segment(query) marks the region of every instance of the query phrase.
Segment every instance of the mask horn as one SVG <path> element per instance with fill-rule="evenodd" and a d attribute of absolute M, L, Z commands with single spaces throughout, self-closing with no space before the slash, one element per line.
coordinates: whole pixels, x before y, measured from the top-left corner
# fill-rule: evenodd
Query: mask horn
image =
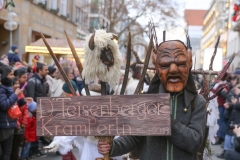
<path fill-rule="evenodd" d="M 92 50 L 94 50 L 95 45 L 94 47 L 94 40 L 95 34 L 94 32 L 89 41 L 89 48 Z"/>
<path fill-rule="evenodd" d="M 187 49 L 193 50 L 192 49 L 189 36 L 187 36 Z"/>
<path fill-rule="evenodd" d="M 115 40 L 113 39 L 118 40 L 118 36 L 114 34 L 112 34 L 112 36 L 111 40 Z"/>

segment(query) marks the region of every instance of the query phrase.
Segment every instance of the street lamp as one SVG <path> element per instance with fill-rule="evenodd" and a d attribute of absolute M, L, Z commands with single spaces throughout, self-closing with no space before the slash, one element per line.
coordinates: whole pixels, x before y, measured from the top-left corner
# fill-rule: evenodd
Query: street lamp
<path fill-rule="evenodd" d="M 13 18 L 17 16 L 17 14 L 11 10 L 11 6 L 8 14 L 8 22 L 7 20 L 4 24 L 4 27 L 5 29 L 10 31 L 10 48 L 12 45 L 12 31 L 16 30 L 18 27 L 17 21 L 16 23 L 13 19 Z"/>

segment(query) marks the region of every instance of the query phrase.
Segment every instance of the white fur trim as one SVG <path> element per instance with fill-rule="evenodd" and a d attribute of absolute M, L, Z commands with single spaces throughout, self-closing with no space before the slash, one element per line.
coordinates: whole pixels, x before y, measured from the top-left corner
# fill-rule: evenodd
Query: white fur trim
<path fill-rule="evenodd" d="M 92 35 L 92 34 L 88 36 L 86 41 L 84 57 L 85 57 L 83 70 L 82 75 L 85 80 L 86 84 L 88 84 L 93 81 L 98 77 L 101 81 L 106 82 L 110 85 L 111 89 L 115 88 L 115 87 L 119 81 L 120 76 L 121 72 L 120 70 L 122 61 L 121 62 L 121 57 L 119 49 L 117 44 L 112 40 L 111 41 L 112 35 L 112 33 L 108 33 L 104 30 L 96 30 L 95 33 L 94 42 L 95 46 L 94 50 L 91 50 L 88 45 L 90 39 Z M 101 50 L 105 47 L 107 47 L 111 49 L 113 53 L 114 59 L 114 65 L 111 67 L 109 67 L 109 72 L 106 65 L 102 63 L 101 58 L 100 60 Z"/>

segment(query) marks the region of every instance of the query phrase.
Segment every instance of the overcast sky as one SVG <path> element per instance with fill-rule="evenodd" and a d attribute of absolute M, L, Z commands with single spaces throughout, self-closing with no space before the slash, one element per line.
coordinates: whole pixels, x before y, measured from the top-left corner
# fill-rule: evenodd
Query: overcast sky
<path fill-rule="evenodd" d="M 212 1 L 213 0 L 178 0 L 185 4 L 185 8 L 188 9 L 207 9 L 205 10 L 209 9 L 210 5 Z"/>
<path fill-rule="evenodd" d="M 184 24 L 184 11 L 185 9 L 202 10 L 208 10 L 212 1 L 213 0 L 177 0 L 177 2 L 179 2 L 182 7 L 178 9 L 181 10 L 181 11 L 182 14 L 179 16 L 180 20 L 178 23 L 179 27 L 168 30 L 167 29 L 168 34 L 167 35 L 167 39 L 174 39 L 178 38 L 184 41 L 185 37 L 185 33 L 183 28 Z M 180 18 L 181 17 L 183 18 Z"/>

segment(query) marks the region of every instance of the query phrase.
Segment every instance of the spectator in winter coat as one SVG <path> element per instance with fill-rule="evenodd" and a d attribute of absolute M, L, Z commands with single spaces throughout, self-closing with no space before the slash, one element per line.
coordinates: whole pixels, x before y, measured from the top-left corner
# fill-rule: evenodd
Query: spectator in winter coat
<path fill-rule="evenodd" d="M 31 145 L 35 143 L 32 142 L 36 142 L 38 138 L 37 139 L 36 132 L 36 114 L 37 106 L 36 102 L 31 102 L 33 103 L 28 103 L 28 108 L 29 106 L 28 110 L 29 116 L 27 120 L 27 124 L 25 134 L 25 144 L 23 150 L 22 148 L 21 156 L 21 160 L 28 160 L 29 156 L 29 153 Z"/>
<path fill-rule="evenodd" d="M 225 113 L 225 117 L 227 120 L 228 121 L 234 106 L 232 103 L 232 98 L 235 97 L 235 89 L 236 85 L 240 84 L 240 75 L 233 77 L 231 81 L 231 86 L 232 88 L 228 93 L 226 97 L 226 103 L 224 104 L 225 110 L 226 108 Z"/>
<path fill-rule="evenodd" d="M 77 68 L 75 68 L 74 71 L 74 79 L 73 80 L 76 84 L 78 88 L 79 93 L 81 94 L 83 87 L 84 89 L 84 84 L 82 79 Z"/>
<path fill-rule="evenodd" d="M 18 69 L 17 72 L 17 76 L 16 77 L 18 78 L 20 87 L 21 89 L 23 86 L 27 81 L 27 72 L 25 68 L 20 68 L 22 69 Z"/>
<path fill-rule="evenodd" d="M 232 131 L 234 132 L 236 136 L 234 140 L 234 144 L 235 150 L 230 150 L 226 151 L 225 155 L 225 159 L 228 160 L 239 160 L 240 154 L 240 126 L 239 128 L 240 124 L 239 124 L 237 125 L 236 125 L 234 130 Z"/>
<path fill-rule="evenodd" d="M 12 150 L 12 142 L 13 138 L 14 130 L 17 126 L 17 120 L 15 119 L 11 119 L 8 115 L 8 109 L 15 104 L 18 100 L 18 96 L 24 92 L 20 89 L 16 89 L 14 93 L 14 91 L 12 87 L 12 82 L 14 78 L 14 74 L 12 68 L 7 66 L 2 66 L 0 69 L 1 78 L 0 93 L 0 159 L 7 160 L 9 160 Z"/>
<path fill-rule="evenodd" d="M 235 88 L 235 95 L 231 98 L 231 102 L 233 106 L 233 108 L 231 114 L 229 118 L 228 124 L 228 128 L 227 133 L 225 137 L 224 146 L 224 151 L 233 150 L 234 146 L 233 142 L 234 140 L 234 135 L 232 129 L 231 130 L 230 124 L 240 124 L 240 84 L 238 84 Z"/>
<path fill-rule="evenodd" d="M 10 64 L 14 64 L 16 62 L 21 62 L 18 55 L 18 47 L 14 45 L 11 47 L 10 53 L 9 51 L 8 55 L 8 59 Z"/>
<path fill-rule="evenodd" d="M 224 104 L 226 99 L 227 98 L 221 95 L 218 95 L 217 99 L 218 103 L 219 115 L 218 123 L 219 127 L 219 129 L 217 133 L 217 140 L 215 144 L 221 144 L 224 140 L 226 133 L 227 123 L 227 119 L 225 117 L 225 111 Z M 214 92 L 212 93 L 216 93 L 222 86 L 226 85 L 227 81 L 226 82 L 227 74 L 225 74 L 223 78 L 222 78 L 220 82 L 217 83 L 214 87 L 212 91 Z M 228 88 L 227 86 L 227 93 L 229 89 Z"/>
<path fill-rule="evenodd" d="M 37 101 L 37 97 L 45 97 L 47 96 L 46 77 L 48 74 L 48 69 L 47 65 L 46 65 L 42 63 L 37 63 L 37 73 L 33 75 L 33 77 L 29 80 L 27 85 L 25 89 L 25 96 L 28 97 L 32 97 L 35 102 Z"/>
<path fill-rule="evenodd" d="M 57 73 L 57 68 L 53 67 L 54 66 L 50 66 L 48 67 L 49 73 L 49 75 L 53 78 L 55 78 L 56 77 L 58 72 Z"/>
<path fill-rule="evenodd" d="M 12 149 L 11 160 L 14 160 L 19 159 L 19 148 L 23 140 L 24 131 L 27 124 L 28 112 L 28 107 L 25 101 L 25 97 L 24 94 L 20 94 L 18 97 L 18 100 L 22 102 L 20 103 L 22 104 L 18 103 L 22 114 L 21 118 L 20 116 L 17 122 L 18 124 L 18 126 L 16 130 L 15 128 L 15 133 L 13 139 L 13 144 Z M 16 78 L 14 78 L 13 85 L 14 90 L 15 90 L 21 86 L 21 84 L 22 82 L 24 84 L 26 81 L 26 72 L 24 69 L 20 69 L 13 72 L 16 74 Z M 20 84 L 20 80 L 21 82 Z"/>
<path fill-rule="evenodd" d="M 62 76 L 60 71 L 58 71 L 57 74 L 58 75 L 54 78 L 53 78 L 50 76 L 49 75 L 46 77 L 48 85 L 49 85 L 49 96 L 52 97 L 59 97 L 64 96 L 64 94 L 62 88 L 62 87 L 65 82 Z M 69 80 L 72 80 L 73 78 L 73 70 L 68 66 L 63 66 L 63 69 L 67 76 Z"/>

